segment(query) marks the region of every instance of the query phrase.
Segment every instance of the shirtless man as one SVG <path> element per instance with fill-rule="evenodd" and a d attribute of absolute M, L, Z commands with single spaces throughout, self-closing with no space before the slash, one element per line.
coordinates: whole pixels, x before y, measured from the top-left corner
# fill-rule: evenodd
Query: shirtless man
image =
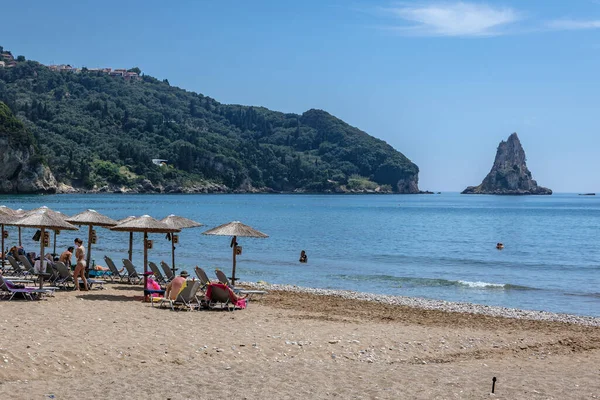
<path fill-rule="evenodd" d="M 179 293 L 182 290 L 183 286 L 186 282 L 187 277 L 190 275 L 185 271 L 181 271 L 180 275 L 172 280 L 166 287 L 165 297 L 172 300 L 176 300 Z"/>
<path fill-rule="evenodd" d="M 76 258 L 76 262 L 77 262 L 73 276 L 75 283 L 75 290 L 79 290 L 78 278 L 81 277 L 84 283 L 85 292 L 89 290 L 87 281 L 85 277 L 86 262 L 85 257 L 85 249 L 83 246 L 83 241 L 79 238 L 75 238 L 74 242 L 77 247 L 75 251 Z"/>
<path fill-rule="evenodd" d="M 72 263 L 71 259 L 74 248 L 73 246 L 69 246 L 67 250 L 62 253 L 59 258 L 59 261 L 63 263 L 68 267 L 70 268 Z"/>

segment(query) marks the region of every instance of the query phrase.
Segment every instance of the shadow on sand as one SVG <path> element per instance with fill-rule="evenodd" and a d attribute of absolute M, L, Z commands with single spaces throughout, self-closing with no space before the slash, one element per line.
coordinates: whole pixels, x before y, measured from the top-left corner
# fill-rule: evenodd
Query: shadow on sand
<path fill-rule="evenodd" d="M 103 294 L 88 293 L 82 294 L 75 297 L 85 300 L 102 301 L 121 301 L 119 302 L 128 301 L 143 301 L 143 295 L 138 296 L 109 294 Z"/>

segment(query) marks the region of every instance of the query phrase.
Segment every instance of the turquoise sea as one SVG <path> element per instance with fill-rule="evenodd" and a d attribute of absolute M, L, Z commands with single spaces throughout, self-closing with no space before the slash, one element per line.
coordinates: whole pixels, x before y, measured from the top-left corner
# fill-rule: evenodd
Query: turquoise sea
<path fill-rule="evenodd" d="M 43 205 L 70 215 L 91 208 L 116 219 L 132 215 L 148 214 L 159 219 L 173 213 L 202 222 L 206 226 L 182 231 L 176 253 L 177 266 L 193 271 L 193 265 L 201 265 L 211 276 L 215 268 L 231 271 L 230 238 L 200 235 L 203 231 L 227 222 L 238 220 L 270 235 L 268 239 L 238 238 L 244 252 L 238 259 L 238 276 L 245 281 L 260 281 L 418 297 L 594 316 L 600 316 L 600 197 L 565 194 L 537 197 L 468 196 L 455 193 L 443 193 L 439 195 L 124 195 L 120 194 L 29 196 L 0 196 L 0 203 L 12 208 L 32 209 Z M 97 228 L 98 242 L 93 248 L 93 257 L 100 265 L 105 254 L 118 260 L 127 256 L 128 234 Z M 170 243 L 163 235 L 153 234 L 154 244 L 149 257 L 150 261 L 170 260 Z M 58 237 L 58 249 L 65 249 L 77 235 L 87 240 L 86 228 L 76 232 L 63 231 Z M 136 233 L 134 244 L 134 263 L 142 268 L 142 235 Z M 39 245 L 31 240 L 35 230 L 26 228 L 23 235 L 26 250 L 39 252 Z M 297 257 L 303 248 L 308 254 L 308 264 L 300 264 Z M 17 239 L 16 228 L 9 227 L 9 245 Z M 506 248 L 500 251 L 495 248 L 496 242 L 503 242 Z"/>

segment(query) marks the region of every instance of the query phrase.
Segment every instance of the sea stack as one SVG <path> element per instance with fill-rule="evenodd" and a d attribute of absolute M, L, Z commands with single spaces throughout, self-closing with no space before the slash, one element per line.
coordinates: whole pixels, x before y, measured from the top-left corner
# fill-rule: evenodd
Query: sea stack
<path fill-rule="evenodd" d="M 538 185 L 536 181 L 532 179 L 532 175 L 526 165 L 526 156 L 524 150 L 516 133 L 512 133 L 509 137 L 507 141 L 503 141 L 499 144 L 494 164 L 490 172 L 479 186 L 469 186 L 461 194 L 484 194 L 507 195 L 548 195 L 552 194 L 552 190 Z"/>

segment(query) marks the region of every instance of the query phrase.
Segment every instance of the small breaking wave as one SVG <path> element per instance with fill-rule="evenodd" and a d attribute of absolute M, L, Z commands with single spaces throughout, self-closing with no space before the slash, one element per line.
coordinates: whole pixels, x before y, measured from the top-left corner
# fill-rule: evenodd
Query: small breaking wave
<path fill-rule="evenodd" d="M 453 280 L 434 278 L 400 277 L 387 275 L 329 275 L 329 278 L 336 279 L 359 282 L 363 281 L 382 283 L 397 287 L 454 287 L 466 289 L 494 290 L 536 290 L 538 289 L 526 286 L 504 283 L 494 283 L 479 281 Z"/>

